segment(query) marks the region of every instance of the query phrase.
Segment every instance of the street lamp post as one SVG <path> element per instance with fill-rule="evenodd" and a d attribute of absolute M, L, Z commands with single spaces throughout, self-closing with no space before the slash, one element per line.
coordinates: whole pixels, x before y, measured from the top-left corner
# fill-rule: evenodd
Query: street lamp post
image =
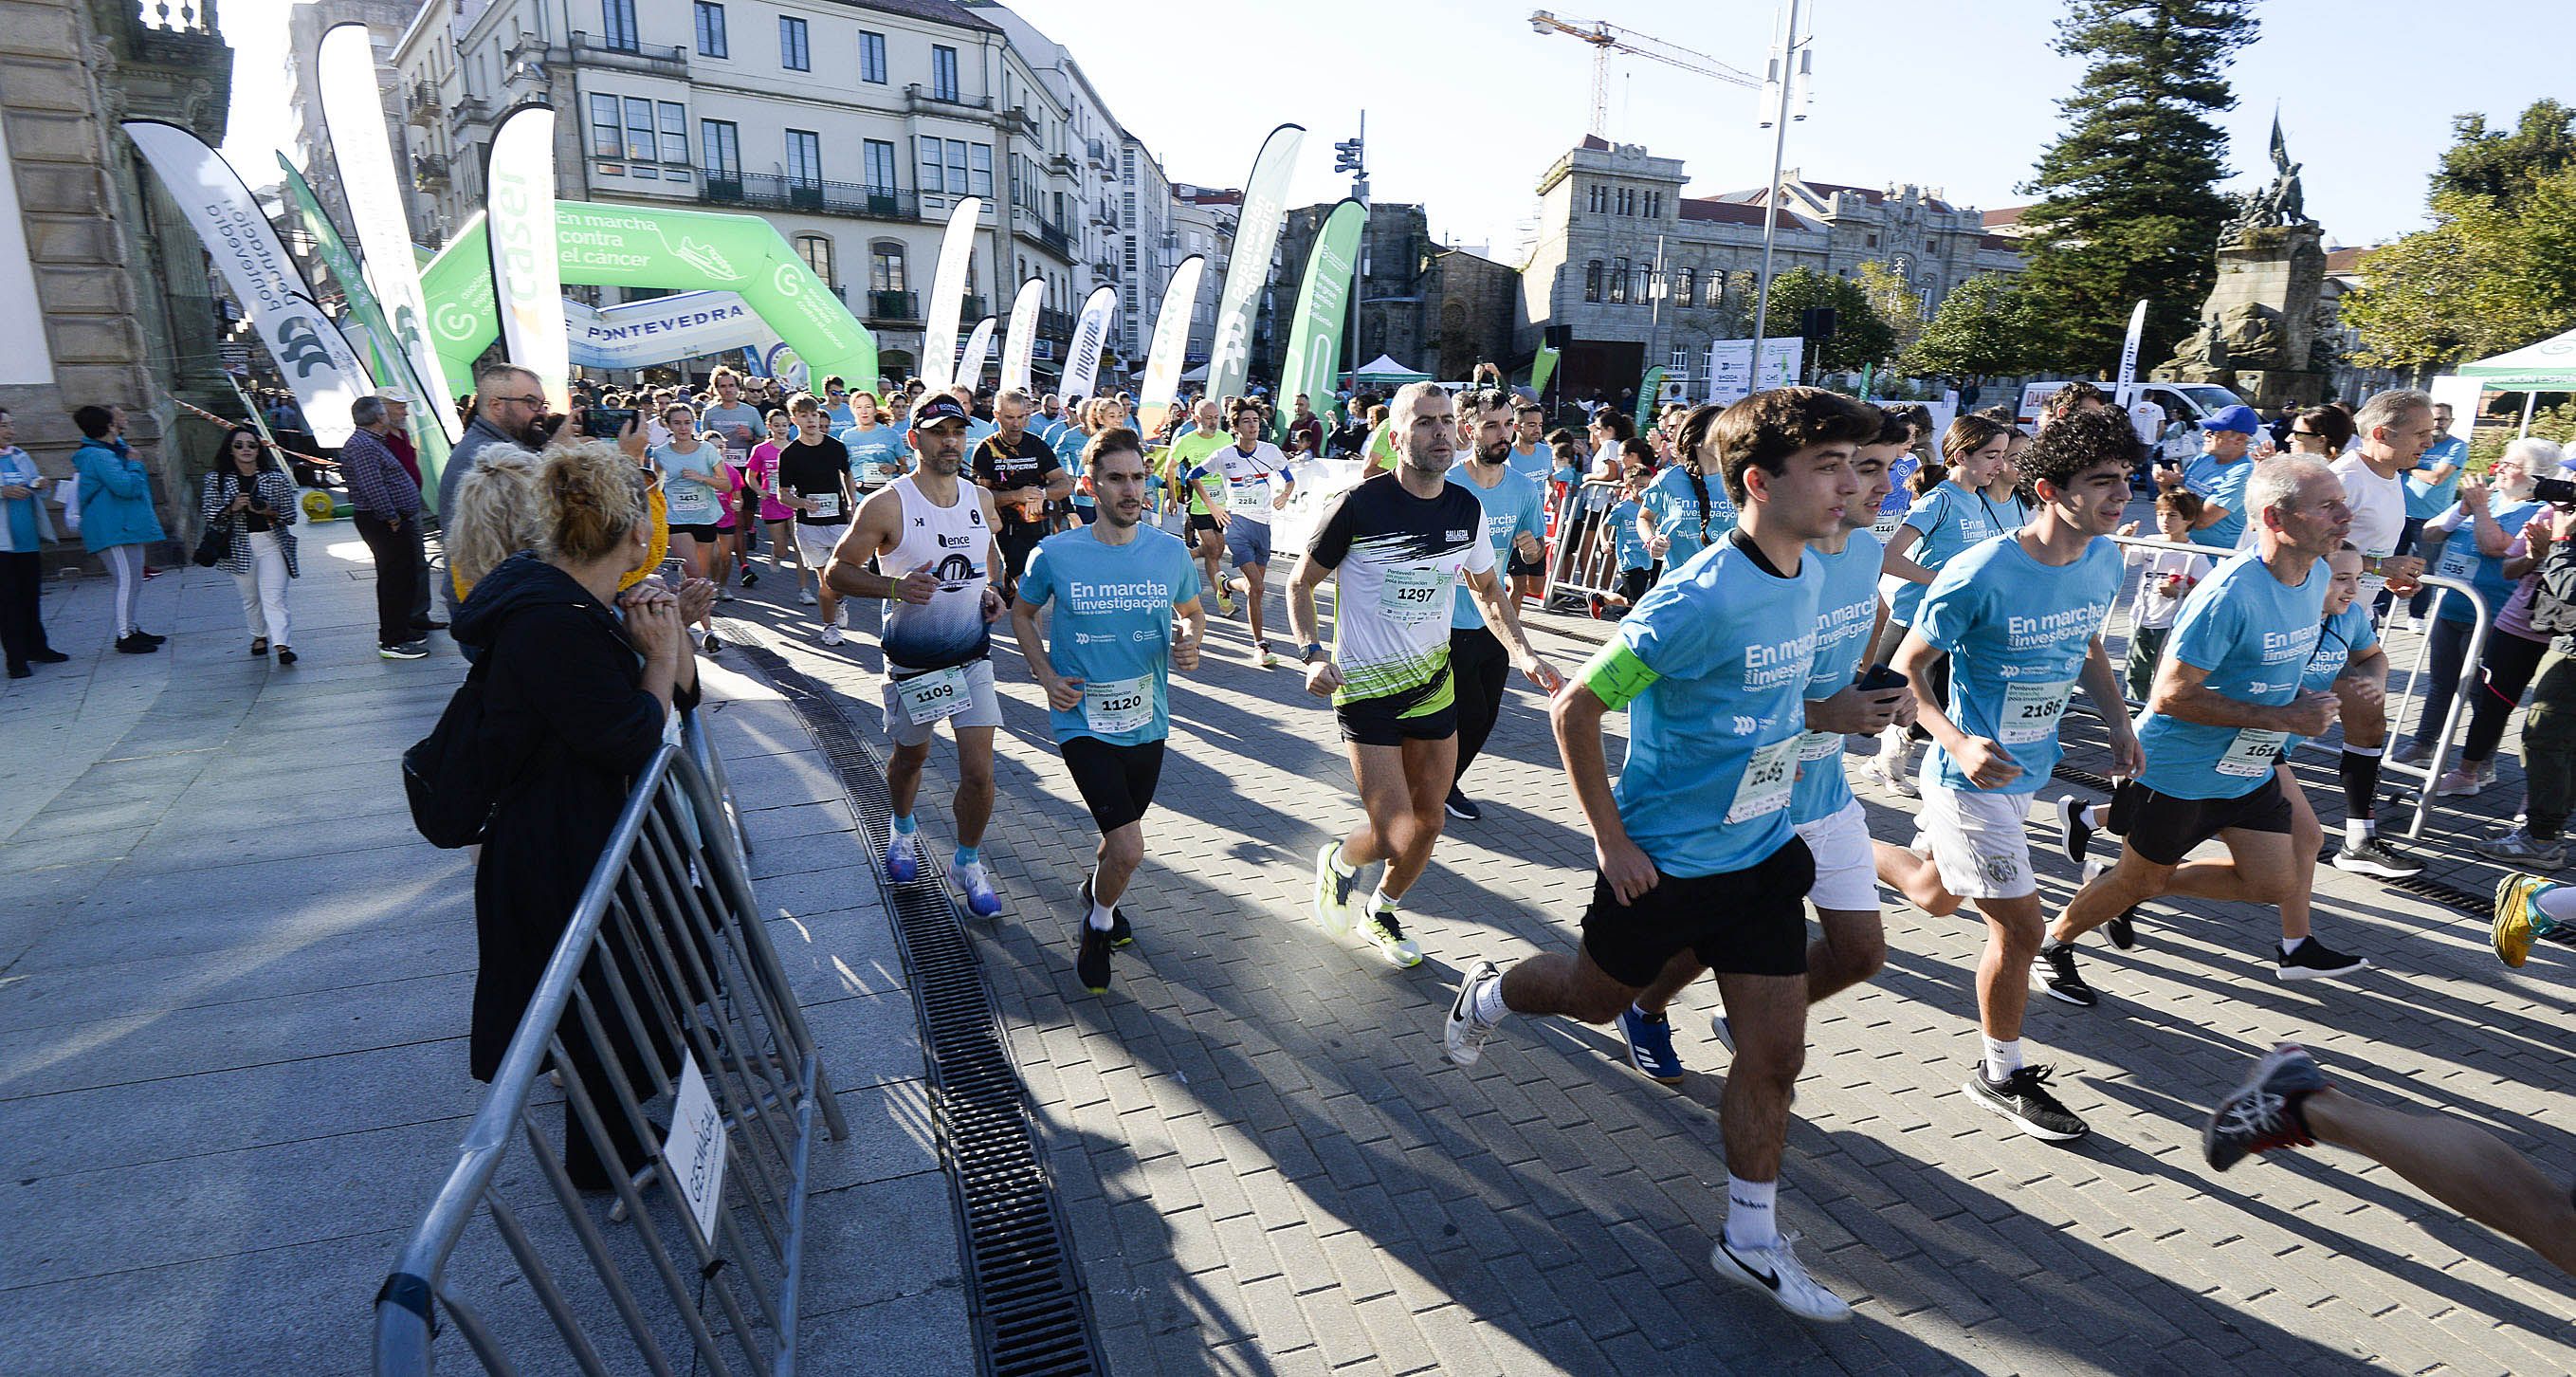
<path fill-rule="evenodd" d="M 1765 189 L 1765 218 L 1762 259 L 1751 334 L 1755 344 L 1747 381 L 1758 386 L 1766 328 L 1768 299 L 1772 280 L 1781 180 L 1784 169 L 1786 127 L 1790 120 L 1792 83 L 1803 87 L 1808 74 L 1806 45 L 1798 37 L 1802 0 L 1786 0 L 1786 22 L 1764 93 L 1767 98 L 1777 91 L 1776 106 L 1764 119 L 1774 129 L 1775 139 L 1770 179 Z"/>

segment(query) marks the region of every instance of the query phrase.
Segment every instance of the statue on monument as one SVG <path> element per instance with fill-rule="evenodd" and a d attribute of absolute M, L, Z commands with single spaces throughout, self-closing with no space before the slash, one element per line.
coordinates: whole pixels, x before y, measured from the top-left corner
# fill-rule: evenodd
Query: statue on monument
<path fill-rule="evenodd" d="M 2218 241 L 2223 245 L 2243 242 L 2251 231 L 2264 228 L 2312 225 L 2316 223 L 2305 215 L 2303 189 L 2299 174 L 2303 165 L 2289 160 L 2277 110 L 2271 131 L 2270 154 L 2277 175 L 2268 187 L 2247 192 L 2240 200 L 2237 214 L 2222 228 Z"/>

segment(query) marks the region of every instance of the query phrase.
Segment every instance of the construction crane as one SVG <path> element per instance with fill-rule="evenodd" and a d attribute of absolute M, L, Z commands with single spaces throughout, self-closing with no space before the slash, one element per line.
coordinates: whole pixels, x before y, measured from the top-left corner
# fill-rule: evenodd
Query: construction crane
<path fill-rule="evenodd" d="M 1532 29 L 1539 34 L 1563 34 L 1593 46 L 1590 134 L 1606 139 L 1609 59 L 1614 52 L 1645 58 L 1747 89 L 1762 89 L 1763 79 L 1711 57 L 1604 21 L 1568 19 L 1540 9 L 1529 16 Z"/>

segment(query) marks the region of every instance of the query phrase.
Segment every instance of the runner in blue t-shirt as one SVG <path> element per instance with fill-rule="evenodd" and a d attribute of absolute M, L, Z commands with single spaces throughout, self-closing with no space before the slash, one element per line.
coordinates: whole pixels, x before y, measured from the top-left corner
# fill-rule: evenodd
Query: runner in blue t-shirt
<path fill-rule="evenodd" d="M 1623 497 L 1611 506 L 1605 515 L 1613 533 L 1618 568 L 1616 605 L 1622 613 L 1633 608 L 1655 581 L 1656 564 L 1638 522 L 1642 510 L 1639 498 L 1647 480 L 1631 476 L 1623 480 Z"/>
<path fill-rule="evenodd" d="M 2006 470 L 2017 430 L 1989 418 L 1971 415 L 1955 419 L 1942 439 L 1944 463 L 1920 465 L 1910 480 L 1917 496 L 1884 548 L 1881 590 L 1890 610 L 1871 654 L 1875 663 L 1890 663 L 1913 621 L 1924 592 L 1945 563 L 1965 549 L 2006 530 L 2005 521 L 2019 512 L 1996 504 L 1984 491 Z M 1916 795 L 1916 750 L 1930 738 L 1919 726 L 1892 727 L 1882 734 L 1878 754 L 1864 770 L 1864 780 L 1907 798 Z M 1917 691 L 1936 697 L 1946 694 L 1949 668 L 1944 660 L 1933 665 L 1930 679 L 1918 682 Z"/>
<path fill-rule="evenodd" d="M 862 493 L 871 493 L 902 476 L 908 451 L 903 428 L 881 422 L 874 394 L 861 391 L 850 396 L 849 409 L 855 419 L 835 436 L 848 452 L 853 478 Z"/>
<path fill-rule="evenodd" d="M 1074 488 L 1069 501 L 1076 524 L 1085 526 L 1096 520 L 1096 501 L 1083 466 L 1083 457 L 1094 431 L 1076 423 L 1076 418 L 1069 413 L 1056 424 L 1048 442 L 1053 446 L 1060 466 L 1073 478 Z"/>
<path fill-rule="evenodd" d="M 1700 474 L 1687 459 L 1669 464 L 1650 481 L 1638 500 L 1649 550 L 1666 570 L 1676 570 L 1735 526 L 1738 513 L 1714 474 Z M 1696 437 L 1684 436 L 1685 447 Z"/>
<path fill-rule="evenodd" d="M 2519 532 L 2546 508 L 2530 499 L 2532 481 L 2527 454 L 2516 444 L 2493 462 L 2484 478 L 2455 481 L 2458 501 L 2421 527 L 2418 554 L 2427 542 L 2438 542 L 2438 554 L 2427 555 L 2431 574 L 2468 583 L 2480 596 L 2491 619 L 2505 608 L 2519 581 L 2504 578 L 2502 560 Z M 2465 597 L 2435 589 L 2432 594 L 2427 687 L 2408 741 L 2392 755 L 2400 764 L 2420 761 L 2448 723 L 2458 682 L 2462 677 L 2476 614 Z M 2474 763 L 2464 759 L 2433 783 L 2436 797 L 2476 796 L 2493 778 L 2492 760 Z"/>
<path fill-rule="evenodd" d="M 2050 992 L 2078 1005 L 2095 1002 L 2074 963 L 2072 940 L 2177 887 L 2175 872 L 2187 852 L 2215 836 L 2227 845 L 2229 862 L 2196 864 L 2188 887 L 2193 896 L 2279 906 L 2284 940 L 2276 949 L 2277 977 L 2291 981 L 2350 974 L 2368 963 L 2328 949 L 2309 934 L 2309 901 L 2318 849 L 2314 838 L 2303 839 L 2278 766 L 2286 739 L 2320 735 L 2341 711 L 2334 682 L 2316 692 L 2304 685 L 2322 638 L 2323 612 L 2335 573 L 2328 560 L 2343 544 L 2352 519 L 2339 479 L 2312 456 L 2291 456 L 2266 462 L 2246 491 L 2257 532 L 2255 548 L 2225 562 L 2189 594 L 2170 637 L 2139 732 L 2146 766 L 2116 788 L 2111 808 L 2124 842 L 2119 862 L 2082 886 L 2059 918 L 2045 951 Z"/>
<path fill-rule="evenodd" d="M 1024 657 L 1047 697 L 1054 731 L 1069 772 L 1101 833 L 1092 873 L 1081 890 L 1088 911 L 1077 951 L 1077 974 L 1092 993 L 1105 993 L 1110 983 L 1110 951 L 1134 940 L 1117 904 L 1145 852 L 1141 825 L 1159 779 L 1168 727 L 1168 673 L 1195 671 L 1206 626 L 1196 565 L 1178 538 L 1143 523 L 1146 467 L 1132 432 L 1120 430 L 1121 445 L 1091 452 L 1099 522 L 1047 537 L 1033 551 L 1020 581 L 1011 617 Z M 1053 604 L 1052 626 L 1041 630 L 1040 612 Z"/>
<path fill-rule="evenodd" d="M 1719 972 L 1737 1048 L 1721 1118 L 1729 1175 L 1725 1229 L 1710 1258 L 1717 1272 L 1810 1319 L 1844 1319 L 1849 1306 L 1809 1277 L 1776 1225 L 1774 1206 L 1791 1081 L 1803 1048 L 1808 972 L 1803 906 L 1815 863 L 1789 821 L 1824 572 L 1805 546 L 1835 536 L 1862 492 L 1850 460 L 1880 429 L 1872 408 L 1816 388 L 1764 391 L 1725 410 L 1702 408 L 1686 432 L 1702 443 L 1743 515 L 1736 530 L 1688 565 L 1665 576 L 1552 706 L 1556 735 L 1600 862 L 1579 953 L 1535 955 L 1504 974 L 1483 960 L 1468 968 L 1443 1030 L 1450 1060 L 1473 1066 L 1505 1013 L 1558 1014 L 1604 1024 L 1634 1003 L 1681 956 Z M 1629 711 L 1629 753 L 1614 788 L 1602 747 L 1602 719 L 1623 707 Z"/>
<path fill-rule="evenodd" d="M 2021 453 L 2018 470 L 2040 505 L 2018 533 L 1989 540 L 1950 560 L 1925 594 L 1892 666 L 1919 686 L 1941 653 L 1953 660 L 1947 701 L 1926 693 L 1917 712 L 1935 742 L 1920 777 L 1922 826 L 1942 901 L 1926 906 L 1937 915 L 1969 900 L 1986 919 L 1988 938 L 1977 981 L 1984 1064 L 1964 1085 L 1971 1100 L 2005 1116 L 2035 1136 L 2056 1140 L 2080 1137 L 2088 1130 L 2048 1089 L 2049 1069 L 2025 1064 L 2021 1040 L 2030 965 L 2040 948 L 2044 924 L 2024 826 L 2032 797 L 2061 757 L 2058 721 L 2079 683 L 2109 731 L 2113 774 L 2135 774 L 2139 757 L 2115 670 L 2099 637 L 2123 581 L 2123 557 L 2108 536 L 2122 520 L 2137 443 L 2126 416 L 2097 409 L 2054 421 Z M 1914 860 L 1892 849 L 1881 874 L 1909 894 L 1918 888 L 1886 873 Z"/>
<path fill-rule="evenodd" d="M 1525 559 L 1515 550 L 1506 564 L 1507 592 L 1516 599 L 1536 599 L 1543 596 L 1546 574 L 1546 504 L 1553 499 L 1552 482 L 1561 481 L 1556 473 L 1556 456 L 1544 438 L 1545 412 L 1538 402 L 1524 398 L 1513 403 L 1514 438 L 1507 462 L 1513 471 L 1531 480 L 1542 496 L 1541 549 L 1537 558 Z"/>
<path fill-rule="evenodd" d="M 1538 484 L 1508 466 L 1511 432 L 1509 395 L 1496 388 L 1462 390 L 1456 397 L 1463 457 L 1448 470 L 1448 481 L 1473 495 L 1483 510 L 1485 533 L 1494 550 L 1496 567 L 1533 562 L 1543 554 L 1544 500 Z M 1488 628 L 1472 592 L 1462 585 L 1453 592 L 1449 661 L 1457 709 L 1457 762 L 1444 807 L 1451 818 L 1480 821 L 1481 808 L 1463 793 L 1463 777 L 1484 746 L 1497 720 L 1512 666 L 1504 643 Z"/>

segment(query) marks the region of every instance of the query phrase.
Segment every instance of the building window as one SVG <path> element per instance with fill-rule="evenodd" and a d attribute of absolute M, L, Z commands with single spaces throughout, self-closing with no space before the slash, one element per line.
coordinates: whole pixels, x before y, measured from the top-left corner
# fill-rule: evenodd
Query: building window
<path fill-rule="evenodd" d="M 1628 298 L 1627 291 L 1631 268 L 1630 259 L 1622 257 L 1613 260 L 1609 280 L 1609 302 L 1616 304 L 1625 304 Z"/>
<path fill-rule="evenodd" d="M 992 149 L 988 144 L 968 145 L 971 162 L 970 194 L 990 198 L 993 193 Z"/>
<path fill-rule="evenodd" d="M 639 48 L 634 4 L 632 0 L 602 0 L 602 46 L 608 49 L 635 53 Z"/>
<path fill-rule="evenodd" d="M 1879 242 L 1879 235 L 1875 232 L 1871 232 L 1866 235 L 1866 247 L 1877 247 Z"/>
<path fill-rule="evenodd" d="M 1648 304 L 1651 299 L 1650 286 L 1658 273 L 1650 262 L 1639 262 L 1633 269 L 1634 274 L 1629 299 L 1631 304 Z"/>
<path fill-rule="evenodd" d="M 810 57 L 808 45 L 808 25 L 805 19 L 782 15 L 779 20 L 781 61 L 783 69 L 797 71 L 810 71 Z"/>
<path fill-rule="evenodd" d="M 822 181 L 819 135 L 811 131 L 788 129 L 785 133 L 786 168 L 788 178 L 795 186 L 817 189 Z"/>
<path fill-rule="evenodd" d="M 859 50 L 861 79 L 866 83 L 883 84 L 888 82 L 885 36 L 881 33 L 862 31 L 859 36 Z"/>
<path fill-rule="evenodd" d="M 905 247 L 900 241 L 880 240 L 871 244 L 870 281 L 871 289 L 880 292 L 900 292 L 909 290 Z"/>
<path fill-rule="evenodd" d="M 871 193 L 891 195 L 899 189 L 895 146 L 892 142 L 870 139 L 864 141 L 864 184 Z"/>
<path fill-rule="evenodd" d="M 1602 300 L 1602 292 L 1603 264 L 1601 260 L 1590 260 L 1586 266 L 1584 296 L 1584 301 L 1596 303 Z"/>
<path fill-rule="evenodd" d="M 968 182 L 966 175 L 966 145 L 963 141 L 945 140 L 948 188 L 952 194 L 961 195 L 967 194 Z M 985 191 L 989 193 L 989 180 Z"/>
<path fill-rule="evenodd" d="M 794 245 L 799 255 L 816 276 L 828 286 L 836 284 L 833 268 L 833 243 L 828 237 L 818 234 L 797 235 Z"/>
<path fill-rule="evenodd" d="M 592 155 L 597 159 L 617 160 L 624 152 L 621 109 L 619 98 L 613 95 L 593 93 L 590 98 L 592 133 Z"/>
<path fill-rule="evenodd" d="M 933 98 L 954 103 L 960 99 L 957 52 L 953 47 L 935 45 L 932 49 Z"/>
<path fill-rule="evenodd" d="M 1676 276 L 1671 295 L 1678 305 L 1688 305 L 1694 300 L 1695 272 L 1693 268 L 1685 266 L 1675 270 Z"/>
<path fill-rule="evenodd" d="M 702 56 L 721 59 L 729 57 L 724 6 L 709 0 L 695 0 L 696 52 Z"/>
<path fill-rule="evenodd" d="M 701 144 L 704 169 L 708 178 L 739 182 L 740 168 L 737 124 L 731 121 L 701 120 Z"/>
<path fill-rule="evenodd" d="M 1706 276 L 1704 284 L 1704 304 L 1708 307 L 1714 308 L 1721 305 L 1726 283 L 1727 274 L 1722 271 L 1711 271 Z"/>
<path fill-rule="evenodd" d="M 1588 207 L 1589 213 L 1600 214 L 1604 208 L 1604 188 L 1596 184 L 1589 188 Z"/>
<path fill-rule="evenodd" d="M 656 144 L 654 102 L 648 99 L 629 97 L 624 100 L 626 123 L 626 145 L 624 155 L 630 161 L 650 162 L 656 158 Z"/>

